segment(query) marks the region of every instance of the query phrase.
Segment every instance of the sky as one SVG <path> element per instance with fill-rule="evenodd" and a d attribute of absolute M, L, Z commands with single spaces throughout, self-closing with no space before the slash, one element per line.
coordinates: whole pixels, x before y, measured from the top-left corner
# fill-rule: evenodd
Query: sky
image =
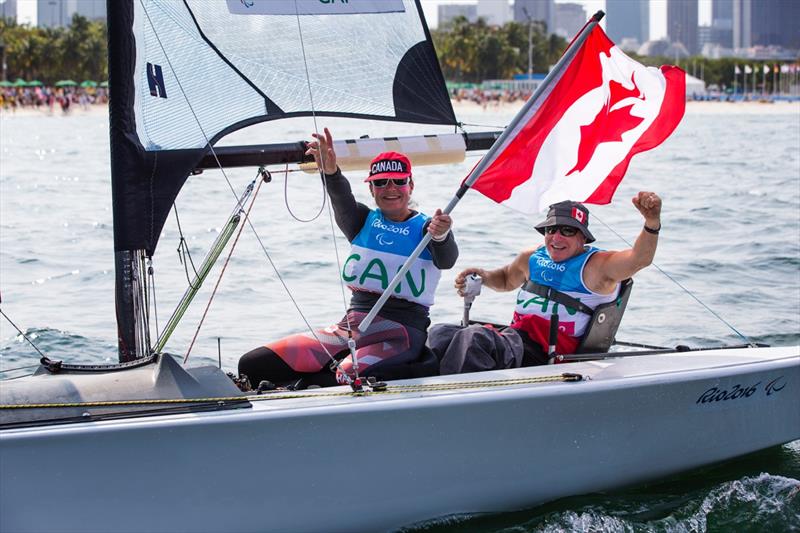
<path fill-rule="evenodd" d="M 27 23 L 32 25 L 36 23 L 37 4 L 36 0 L 17 0 L 17 19 L 20 24 L 25 24 Z"/>
<path fill-rule="evenodd" d="M 666 38 L 666 0 L 650 0 L 650 39 Z M 430 27 L 435 27 L 438 22 L 438 5 L 445 3 L 465 4 L 476 3 L 476 0 L 421 0 L 427 21 Z M 586 10 L 587 18 L 599 10 L 605 10 L 605 0 L 556 0 L 556 3 L 575 3 L 582 4 Z M 711 25 L 711 0 L 699 0 L 699 25 Z M 508 0 L 491 0 L 500 2 Z M 603 21 L 600 25 L 605 26 Z"/>

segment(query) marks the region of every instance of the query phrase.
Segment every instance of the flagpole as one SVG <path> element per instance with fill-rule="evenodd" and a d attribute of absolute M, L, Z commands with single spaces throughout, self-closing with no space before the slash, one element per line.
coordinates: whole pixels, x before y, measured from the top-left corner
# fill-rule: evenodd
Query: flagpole
<path fill-rule="evenodd" d="M 536 90 L 508 125 L 472 171 L 445 208 L 442 214 L 450 214 L 467 191 L 484 171 L 490 163 L 494 154 L 504 146 L 506 140 L 513 135 L 516 127 L 553 81 L 570 62 L 595 26 L 601 21 L 605 14 L 601 9 L 593 15 L 567 49 Z M 363 333 L 367 330 L 397 285 L 431 240 L 431 233 L 426 233 L 423 238 L 385 289 L 380 297 L 371 310 L 358 326 L 359 331 Z"/>

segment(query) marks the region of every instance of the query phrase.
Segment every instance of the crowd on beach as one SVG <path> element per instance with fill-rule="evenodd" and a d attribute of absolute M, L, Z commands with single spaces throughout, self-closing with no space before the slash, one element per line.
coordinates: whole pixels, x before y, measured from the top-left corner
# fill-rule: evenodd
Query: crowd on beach
<path fill-rule="evenodd" d="M 45 86 L 23 87 L 0 87 L 0 109 L 13 112 L 19 109 L 31 109 L 54 113 L 57 107 L 62 113 L 67 114 L 75 105 L 87 109 L 94 104 L 108 104 L 108 89 L 104 87 L 55 87 Z"/>
<path fill-rule="evenodd" d="M 108 88 L 104 86 L 77 86 L 55 87 L 43 86 L 18 86 L 0 87 L 0 110 L 14 112 L 21 109 L 40 111 L 52 114 L 58 109 L 66 115 L 77 106 L 85 110 L 94 105 L 107 105 L 109 98 Z M 465 102 L 479 105 L 485 109 L 506 104 L 524 103 L 531 95 L 531 91 L 504 89 L 483 89 L 476 87 L 472 88 L 455 88 L 450 90 L 451 100 L 455 103 Z M 758 94 L 728 94 L 724 92 L 714 91 L 703 94 L 687 94 L 687 100 L 732 102 L 739 101 L 764 101 L 766 96 Z M 789 97 L 790 101 L 798 97 Z M 776 99 L 773 95 L 769 100 Z"/>
<path fill-rule="evenodd" d="M 485 108 L 491 105 L 496 106 L 502 104 L 519 102 L 523 104 L 531 95 L 531 91 L 500 89 L 494 89 L 486 90 L 478 88 L 460 88 L 450 90 L 450 98 L 455 102 L 461 102 L 463 101 L 475 103 Z"/>

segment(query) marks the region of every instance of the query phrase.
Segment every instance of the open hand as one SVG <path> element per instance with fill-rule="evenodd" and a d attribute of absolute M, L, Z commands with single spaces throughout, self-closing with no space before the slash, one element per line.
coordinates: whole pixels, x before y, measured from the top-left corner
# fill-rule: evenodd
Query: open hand
<path fill-rule="evenodd" d="M 318 168 L 321 168 L 325 174 L 334 174 L 338 168 L 336 155 L 333 146 L 333 141 L 332 136 L 328 128 L 324 128 L 324 135 L 316 133 L 312 133 L 312 137 L 316 140 L 305 143 L 307 148 L 305 154 L 313 156 Z"/>

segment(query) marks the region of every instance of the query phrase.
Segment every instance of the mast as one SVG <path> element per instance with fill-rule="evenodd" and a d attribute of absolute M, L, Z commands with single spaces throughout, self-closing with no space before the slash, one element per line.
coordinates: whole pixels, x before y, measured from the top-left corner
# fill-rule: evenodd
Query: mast
<path fill-rule="evenodd" d="M 110 151 L 114 226 L 115 232 L 115 306 L 118 329 L 118 349 L 120 362 L 126 362 L 146 355 L 147 345 L 138 333 L 143 322 L 141 303 L 144 296 L 140 264 L 144 251 L 140 249 L 118 249 L 117 227 L 125 214 L 124 204 L 121 200 L 125 192 L 122 178 L 127 155 L 126 142 L 124 138 L 126 127 L 133 120 L 130 103 L 133 98 L 132 80 L 134 64 L 132 58 L 135 48 L 131 27 L 133 19 L 133 7 L 131 1 L 107 0 L 109 87 Z"/>

